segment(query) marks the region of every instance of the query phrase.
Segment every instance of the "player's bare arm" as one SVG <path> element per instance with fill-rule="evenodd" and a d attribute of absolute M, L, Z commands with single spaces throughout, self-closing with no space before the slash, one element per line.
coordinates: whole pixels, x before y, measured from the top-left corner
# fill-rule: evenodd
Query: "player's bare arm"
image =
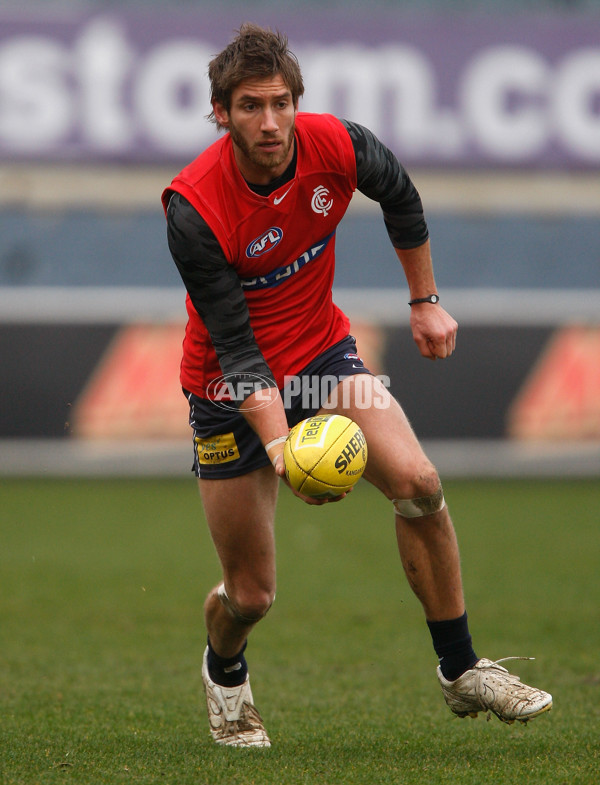
<path fill-rule="evenodd" d="M 380 203 L 389 237 L 403 266 L 409 287 L 411 300 L 437 294 L 433 271 L 427 227 L 419 194 L 407 172 L 394 155 L 370 130 L 356 123 L 344 120 L 344 124 L 352 140 L 355 151 L 357 171 L 357 188 L 368 197 Z M 439 304 L 425 303 L 411 306 L 411 325 L 414 339 L 422 355 L 433 360 L 450 356 L 455 348 L 457 324 Z"/>
<path fill-rule="evenodd" d="M 429 239 L 423 245 L 412 249 L 395 249 L 404 270 L 409 288 L 411 304 L 410 322 L 413 336 L 422 356 L 434 360 L 449 357 L 455 349 L 458 324 L 443 308 L 440 303 L 425 302 L 417 303 L 413 301 L 425 298 L 437 293 L 433 270 Z"/>
<path fill-rule="evenodd" d="M 288 431 L 287 421 L 283 404 L 278 388 L 265 388 L 249 395 L 240 405 L 240 411 L 258 435 L 273 465 L 275 473 L 282 479 L 296 497 L 308 504 L 319 505 L 343 499 L 346 493 L 334 498 L 318 499 L 306 496 L 298 492 L 287 482 L 283 457 L 284 446 Z"/>
<path fill-rule="evenodd" d="M 275 387 L 261 389 L 250 394 L 239 406 L 239 410 L 244 416 L 249 424 L 259 437 L 278 476 L 284 476 L 283 455 L 284 443 L 288 433 L 288 426 L 282 399 L 279 390 Z"/>

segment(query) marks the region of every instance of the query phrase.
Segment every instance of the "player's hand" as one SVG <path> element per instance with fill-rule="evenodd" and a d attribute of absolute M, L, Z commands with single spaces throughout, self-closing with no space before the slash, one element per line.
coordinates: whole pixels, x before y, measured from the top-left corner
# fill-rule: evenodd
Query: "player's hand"
<path fill-rule="evenodd" d="M 336 502 L 342 500 L 352 489 L 336 497 L 319 499 L 303 495 L 294 489 L 290 484 L 286 476 L 283 455 L 283 445 L 281 445 L 281 450 L 274 453 L 272 460 L 275 473 L 280 477 L 296 497 L 308 504 L 313 505 L 322 505 L 331 502 Z"/>
<path fill-rule="evenodd" d="M 335 497 L 316 498 L 303 495 L 297 491 L 292 487 L 284 476 L 283 479 L 285 483 L 290 489 L 295 496 L 310 505 L 315 505 L 320 506 L 328 503 L 341 501 L 343 499 L 352 491 L 352 488 L 340 495 Z"/>
<path fill-rule="evenodd" d="M 432 360 L 448 358 L 454 351 L 456 344 L 456 336 L 459 324 L 439 304 L 421 303 L 411 307 L 410 321 L 413 337 L 422 356 Z"/>

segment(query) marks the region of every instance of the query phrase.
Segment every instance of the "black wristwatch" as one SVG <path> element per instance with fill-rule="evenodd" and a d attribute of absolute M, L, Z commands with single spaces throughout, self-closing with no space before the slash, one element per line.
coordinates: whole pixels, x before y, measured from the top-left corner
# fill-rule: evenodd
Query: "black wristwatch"
<path fill-rule="evenodd" d="M 440 300 L 439 295 L 435 294 L 431 294 L 426 297 L 413 299 L 407 303 L 411 306 L 416 304 L 425 303 L 437 304 Z"/>

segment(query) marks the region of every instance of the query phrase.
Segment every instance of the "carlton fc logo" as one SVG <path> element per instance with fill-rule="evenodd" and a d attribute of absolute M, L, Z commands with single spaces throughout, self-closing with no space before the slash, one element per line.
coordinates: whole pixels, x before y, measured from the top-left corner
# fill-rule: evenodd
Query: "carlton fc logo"
<path fill-rule="evenodd" d="M 323 216 L 327 216 L 333 205 L 333 200 L 328 189 L 321 185 L 314 189 L 311 205 L 313 211 L 318 214 L 322 214 Z"/>
<path fill-rule="evenodd" d="M 250 242 L 246 249 L 246 256 L 250 258 L 259 257 L 275 248 L 283 238 L 283 231 L 278 227 L 272 227 Z"/>

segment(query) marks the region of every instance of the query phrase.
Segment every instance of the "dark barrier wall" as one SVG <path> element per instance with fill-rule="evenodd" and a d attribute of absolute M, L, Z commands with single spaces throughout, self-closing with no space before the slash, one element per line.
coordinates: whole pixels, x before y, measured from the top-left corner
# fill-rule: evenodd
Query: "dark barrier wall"
<path fill-rule="evenodd" d="M 386 331 L 386 349 L 384 357 L 384 366 L 391 379 L 391 389 L 402 404 L 408 417 L 419 436 L 425 438 L 493 438 L 505 436 L 507 412 L 552 333 L 552 329 L 541 327 L 473 327 L 460 327 L 456 353 L 448 360 L 435 362 L 422 359 L 418 353 L 408 329 L 391 328 Z"/>
<path fill-rule="evenodd" d="M 381 336 L 384 349 L 380 371 L 390 377 L 392 391 L 401 401 L 418 434 L 425 438 L 492 438 L 504 436 L 507 410 L 552 333 L 551 327 L 471 327 L 461 328 L 458 350 L 450 360 L 434 363 L 420 357 L 407 328 L 384 328 Z M 0 325 L 0 361 L 2 365 L 0 384 L 0 438 L 12 437 L 53 438 L 69 436 L 73 407 L 118 330 L 119 325 L 34 325 Z"/>
<path fill-rule="evenodd" d="M 32 437 L 55 438 L 68 435 L 72 407 L 119 327 L 115 325 L 9 325 L 1 324 L 0 329 L 0 363 L 2 370 L 0 377 L 0 438 Z"/>

